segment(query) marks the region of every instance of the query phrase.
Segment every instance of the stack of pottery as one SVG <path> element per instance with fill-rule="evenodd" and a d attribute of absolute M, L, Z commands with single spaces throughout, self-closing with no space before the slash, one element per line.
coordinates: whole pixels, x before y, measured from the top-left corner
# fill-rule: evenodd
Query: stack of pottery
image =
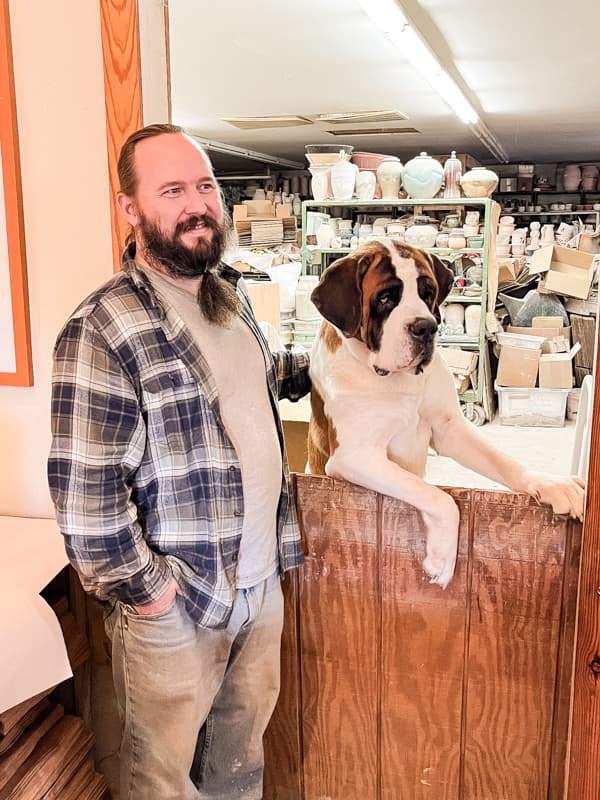
<path fill-rule="evenodd" d="M 582 176 L 580 166 L 573 164 L 566 166 L 563 175 L 563 182 L 564 190 L 568 192 L 578 191 Z"/>
<path fill-rule="evenodd" d="M 596 191 L 598 182 L 599 170 L 598 166 L 591 164 L 593 165 L 584 165 L 581 172 L 582 182 L 582 190 L 592 192 Z"/>
<path fill-rule="evenodd" d="M 431 199 L 437 194 L 442 185 L 444 174 L 443 166 L 437 160 L 423 152 L 406 163 L 402 177 L 402 185 L 410 197 L 414 199 Z"/>
<path fill-rule="evenodd" d="M 540 229 L 541 225 L 539 221 L 533 221 L 530 225 L 530 239 L 529 248 L 532 252 L 540 248 L 540 239 L 541 233 Z"/>
<path fill-rule="evenodd" d="M 522 256 L 525 252 L 527 232 L 527 228 L 518 228 L 520 229 L 515 229 L 511 235 L 511 243 L 512 255 L 516 257 Z"/>
<path fill-rule="evenodd" d="M 550 224 L 544 224 L 541 229 L 541 246 L 545 246 L 556 243 L 555 242 L 554 225 Z"/>
<path fill-rule="evenodd" d="M 311 185 L 311 190 L 314 200 L 321 201 L 334 199 L 333 191 L 331 183 L 331 169 L 340 161 L 350 157 L 354 146 L 337 144 L 315 145 L 305 145 L 306 157 L 309 163 L 309 170 L 312 176 Z"/>
<path fill-rule="evenodd" d="M 511 216 L 505 216 L 500 219 L 496 241 L 496 255 L 500 257 L 509 257 L 511 253 L 510 243 L 512 234 L 515 229 L 514 218 Z"/>

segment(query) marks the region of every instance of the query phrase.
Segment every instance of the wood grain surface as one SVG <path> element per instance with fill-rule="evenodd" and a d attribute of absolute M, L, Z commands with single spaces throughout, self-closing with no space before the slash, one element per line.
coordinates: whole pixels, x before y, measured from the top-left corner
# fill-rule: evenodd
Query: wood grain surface
<path fill-rule="evenodd" d="M 107 147 L 109 174 L 111 222 L 114 270 L 118 271 L 121 266 L 121 257 L 128 228 L 127 224 L 118 213 L 115 200 L 118 189 L 117 164 L 120 149 L 127 137 L 142 125 L 141 70 L 137 1 L 133 0 L 100 0 L 107 134 Z"/>
<path fill-rule="evenodd" d="M 449 489 L 462 512 L 456 575 L 445 592 L 429 583 L 421 567 L 426 540 L 420 515 L 410 506 L 347 483 L 323 477 L 298 475 L 294 484 L 307 562 L 297 572 L 299 592 L 288 591 L 287 631 L 284 638 L 281 700 L 267 738 L 265 800 L 545 800 L 559 800 L 564 794 L 577 579 L 582 528 L 523 497 L 512 493 Z"/>

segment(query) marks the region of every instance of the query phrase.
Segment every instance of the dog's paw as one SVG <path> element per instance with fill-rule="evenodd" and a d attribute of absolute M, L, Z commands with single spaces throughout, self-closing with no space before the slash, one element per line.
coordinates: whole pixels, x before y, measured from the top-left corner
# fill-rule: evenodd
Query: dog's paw
<path fill-rule="evenodd" d="M 423 567 L 426 573 L 430 578 L 430 583 L 439 585 L 443 589 L 445 589 L 454 575 L 456 560 L 456 553 L 452 556 L 447 558 L 435 558 L 431 556 L 427 556 L 423 562 Z"/>

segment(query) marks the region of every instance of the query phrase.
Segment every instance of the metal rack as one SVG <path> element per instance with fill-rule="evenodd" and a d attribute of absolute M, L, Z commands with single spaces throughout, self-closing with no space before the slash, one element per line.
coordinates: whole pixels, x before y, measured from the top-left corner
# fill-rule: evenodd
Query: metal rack
<path fill-rule="evenodd" d="M 476 254 L 482 258 L 482 291 L 480 297 L 449 296 L 444 303 L 458 303 L 481 306 L 479 336 L 438 337 L 438 347 L 450 346 L 479 352 L 477 387 L 458 394 L 465 416 L 478 425 L 486 421 L 484 393 L 489 391 L 489 370 L 485 366 L 487 362 L 486 339 L 487 283 L 492 200 L 488 198 L 463 198 L 452 200 L 442 198 L 427 200 L 406 199 L 402 200 L 339 201 L 335 200 L 319 201 L 310 200 L 302 202 L 302 238 L 301 242 L 302 264 L 302 273 L 306 275 L 309 268 L 314 271 L 315 255 L 319 257 L 317 270 L 319 274 L 336 258 L 352 252 L 351 248 L 320 248 L 307 245 L 307 211 L 324 211 L 328 209 L 340 209 L 348 219 L 354 215 L 388 210 L 392 214 L 398 209 L 412 209 L 414 214 L 422 214 L 425 210 L 440 211 L 460 209 L 477 209 L 484 213 L 481 223 L 483 230 L 483 247 L 458 249 L 433 247 L 426 250 L 439 256 L 465 254 Z"/>

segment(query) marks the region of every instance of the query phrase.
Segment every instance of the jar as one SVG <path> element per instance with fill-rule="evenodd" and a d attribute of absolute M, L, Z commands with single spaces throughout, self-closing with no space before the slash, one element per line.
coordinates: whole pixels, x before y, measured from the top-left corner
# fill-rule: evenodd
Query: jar
<path fill-rule="evenodd" d="M 401 182 L 403 167 L 399 159 L 394 156 L 389 156 L 384 158 L 377 168 L 377 182 L 381 191 L 382 199 L 387 200 L 397 200 L 399 193 Z"/>
<path fill-rule="evenodd" d="M 439 248 L 447 248 L 448 244 L 449 234 L 446 232 L 441 232 L 436 236 L 435 246 Z"/>
<path fill-rule="evenodd" d="M 460 179 L 462 172 L 462 166 L 460 161 L 456 156 L 456 151 L 451 151 L 451 157 L 444 163 L 444 190 L 443 194 L 444 198 L 457 198 L 461 196 Z"/>
<path fill-rule="evenodd" d="M 356 192 L 358 200 L 371 200 L 374 198 L 377 185 L 377 179 L 375 173 L 370 171 L 359 171 L 356 181 Z"/>
<path fill-rule="evenodd" d="M 410 245 L 417 247 L 424 248 L 434 247 L 438 233 L 438 229 L 433 225 L 426 222 L 417 222 L 418 218 L 415 218 L 415 223 L 406 229 L 405 234 L 405 242 Z"/>
<path fill-rule="evenodd" d="M 442 185 L 444 173 L 442 165 L 435 159 L 423 152 L 420 155 L 408 161 L 404 168 L 402 179 L 403 186 L 411 198 L 418 199 L 429 199 L 434 197 L 437 193 Z"/>
<path fill-rule="evenodd" d="M 499 180 L 498 175 L 492 170 L 485 167 L 474 167 L 463 175 L 460 180 L 461 186 L 465 196 L 474 198 L 485 197 L 489 197 L 496 188 Z"/>
<path fill-rule="evenodd" d="M 318 247 L 322 249 L 329 249 L 331 246 L 332 230 L 330 225 L 329 220 L 323 220 L 320 225 L 316 233 Z"/>
<path fill-rule="evenodd" d="M 300 275 L 295 294 L 295 309 L 296 319 L 301 320 L 312 320 L 320 318 L 320 314 L 310 298 L 312 292 L 316 287 L 319 281 L 319 277 L 315 275 Z"/>
<path fill-rule="evenodd" d="M 340 160 L 332 166 L 330 172 L 331 187 L 333 195 L 333 199 L 343 201 L 352 199 L 356 181 L 357 171 L 357 167 L 348 160 L 340 156 Z"/>
<path fill-rule="evenodd" d="M 464 335 L 464 323 L 465 315 L 463 306 L 458 303 L 452 303 L 444 306 L 443 317 L 444 315 L 444 333 L 449 336 L 459 336 Z"/>
<path fill-rule="evenodd" d="M 466 306 L 464 317 L 465 331 L 466 336 L 478 336 L 480 331 L 481 311 L 481 305 L 477 304 Z"/>
<path fill-rule="evenodd" d="M 454 229 L 449 233 L 448 242 L 448 247 L 452 249 L 462 249 L 466 247 L 466 240 L 462 229 Z"/>

